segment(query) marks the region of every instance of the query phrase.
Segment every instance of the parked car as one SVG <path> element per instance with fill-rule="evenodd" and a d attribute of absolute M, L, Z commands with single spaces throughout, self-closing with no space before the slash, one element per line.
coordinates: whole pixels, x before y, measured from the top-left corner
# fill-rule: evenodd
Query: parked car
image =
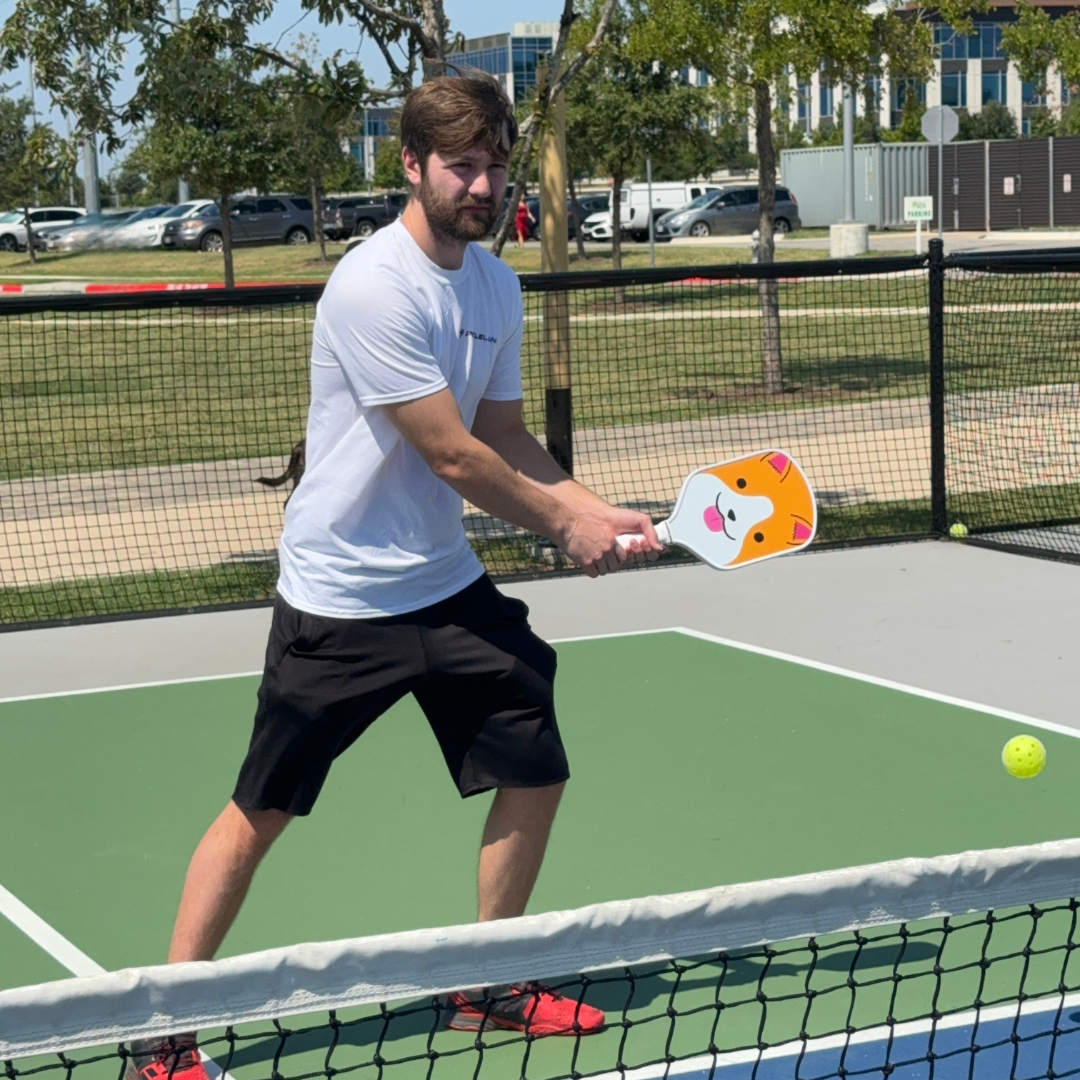
<path fill-rule="evenodd" d="M 379 229 L 393 222 L 403 211 L 409 198 L 405 193 L 389 192 L 369 195 L 338 197 L 327 200 L 323 210 L 323 226 L 326 236 L 333 240 L 343 240 L 353 236 L 366 240 Z"/>
<path fill-rule="evenodd" d="M 310 198 L 296 195 L 270 195 L 253 197 L 240 197 L 232 201 L 230 210 L 232 238 L 235 245 L 263 243 L 307 244 L 312 240 L 314 232 L 314 217 Z M 222 226 L 219 208 L 216 203 L 209 203 L 185 218 L 169 220 L 164 226 L 161 243 L 164 248 L 184 248 L 218 253 L 223 249 Z"/>
<path fill-rule="evenodd" d="M 144 218 L 136 224 L 133 218 L 123 228 L 137 230 L 136 241 L 130 246 L 139 247 L 160 247 L 165 229 L 170 221 L 191 217 L 208 207 L 217 207 L 213 200 L 204 199 L 191 201 L 168 207 L 158 214 Z"/>
<path fill-rule="evenodd" d="M 583 224 L 590 215 L 609 209 L 610 197 L 608 193 L 584 195 L 578 197 L 579 219 Z M 537 196 L 526 200 L 527 205 L 536 222 L 530 228 L 530 239 L 539 239 L 541 234 L 541 221 L 540 200 Z M 576 236 L 572 200 L 567 198 L 567 207 L 568 238 L 573 240 Z"/>
<path fill-rule="evenodd" d="M 641 183 L 631 183 L 623 186 L 620 192 L 620 222 L 622 231 L 637 240 L 648 239 L 648 231 L 650 196 L 649 185 Z M 721 192 L 720 186 L 697 183 L 677 183 L 661 182 L 652 184 L 651 196 L 652 214 L 654 222 L 668 212 L 682 206 L 704 194 Z M 587 238 L 602 241 L 611 239 L 613 234 L 611 210 L 607 210 L 590 216 L 583 224 L 583 231 Z"/>
<path fill-rule="evenodd" d="M 160 243 L 161 228 L 158 220 L 164 212 L 172 209 L 171 204 L 158 204 L 137 211 L 120 224 L 107 230 L 102 237 L 104 246 L 115 249 L 133 249 L 149 247 Z"/>
<path fill-rule="evenodd" d="M 760 213 L 757 186 L 730 187 L 717 194 L 704 194 L 679 210 L 666 214 L 657 221 L 655 229 L 657 237 L 667 239 L 684 236 L 703 237 L 720 234 L 749 234 L 759 227 Z M 782 234 L 802 227 L 796 200 L 786 188 L 777 186 L 774 219 L 774 232 Z"/>
<path fill-rule="evenodd" d="M 28 245 L 25 223 L 25 211 L 20 209 L 0 215 L 0 251 L 12 252 L 26 249 Z M 69 222 L 86 214 L 85 207 L 49 207 L 31 208 L 29 216 L 38 246 L 43 246 L 39 236 L 40 232 L 52 226 Z"/>
<path fill-rule="evenodd" d="M 107 235 L 111 230 L 120 226 L 138 212 L 134 209 L 123 209 L 83 215 L 66 224 L 44 231 L 41 236 L 43 244 L 48 250 L 66 252 L 105 247 L 107 243 Z"/>

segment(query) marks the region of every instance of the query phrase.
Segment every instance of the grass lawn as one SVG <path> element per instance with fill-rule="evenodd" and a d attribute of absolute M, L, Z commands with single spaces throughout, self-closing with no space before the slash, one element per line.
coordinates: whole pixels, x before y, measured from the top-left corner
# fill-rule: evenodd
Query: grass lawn
<path fill-rule="evenodd" d="M 65 279 L 101 282 L 214 282 L 223 280 L 223 264 L 220 256 L 190 251 L 145 250 L 135 251 L 62 253 L 39 253 L 36 264 L 32 264 L 27 253 L 0 253 L 0 283 L 22 283 L 45 279 Z M 283 245 L 238 248 L 234 255 L 236 277 L 239 282 L 284 282 L 325 280 L 344 252 L 344 244 L 327 245 L 328 262 L 321 262 L 316 246 L 295 247 Z M 749 262 L 749 248 L 745 245 L 656 246 L 656 266 L 715 265 Z M 540 245 L 531 243 L 520 250 L 509 244 L 504 251 L 504 260 L 519 273 L 540 272 Z M 597 248 L 583 264 L 571 244 L 571 269 L 611 269 L 610 248 Z M 623 264 L 626 269 L 646 268 L 649 264 L 648 245 L 629 245 L 624 249 Z M 828 258 L 827 250 L 785 249 L 781 243 L 777 251 L 777 262 Z"/>

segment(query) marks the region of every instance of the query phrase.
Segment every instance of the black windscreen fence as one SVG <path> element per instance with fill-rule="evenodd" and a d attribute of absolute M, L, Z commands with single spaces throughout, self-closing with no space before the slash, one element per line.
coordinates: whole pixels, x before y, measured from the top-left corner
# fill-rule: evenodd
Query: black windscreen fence
<path fill-rule="evenodd" d="M 782 447 L 801 462 L 816 489 L 820 509 L 818 546 L 939 535 L 961 521 L 975 542 L 1080 561 L 1080 253 L 943 259 L 936 244 L 929 257 L 524 276 L 525 324 L 522 359 L 527 424 L 573 475 L 612 502 L 645 510 L 658 520 L 669 513 L 685 475 L 695 467 L 757 450 Z M 12 626 L 267 601 L 273 594 L 284 505 L 301 467 L 312 325 L 321 285 L 143 295 L 7 300 L 0 303 L 0 424 L 4 432 L 0 487 L 0 625 Z M 493 577 L 543 575 L 570 569 L 551 542 L 465 506 L 466 533 Z M 688 558 L 676 550 L 658 565 Z"/>

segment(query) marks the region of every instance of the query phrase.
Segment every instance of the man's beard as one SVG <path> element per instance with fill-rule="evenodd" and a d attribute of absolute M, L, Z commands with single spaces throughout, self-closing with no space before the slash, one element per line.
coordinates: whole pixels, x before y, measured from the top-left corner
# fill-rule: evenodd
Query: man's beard
<path fill-rule="evenodd" d="M 426 176 L 421 180 L 418 197 L 430 227 L 436 232 L 456 241 L 475 241 L 483 239 L 495 224 L 497 213 L 494 202 L 478 202 L 470 197 L 458 202 L 443 198 L 433 190 Z M 483 208 L 486 212 L 482 214 L 468 212 L 465 208 Z"/>

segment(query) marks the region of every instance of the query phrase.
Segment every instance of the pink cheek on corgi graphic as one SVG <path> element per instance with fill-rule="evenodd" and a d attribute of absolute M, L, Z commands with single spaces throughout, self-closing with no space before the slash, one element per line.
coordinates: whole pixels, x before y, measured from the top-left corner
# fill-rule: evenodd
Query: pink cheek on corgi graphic
<path fill-rule="evenodd" d="M 710 505 L 704 512 L 704 521 L 707 528 L 713 532 L 719 532 L 723 530 L 724 526 L 723 517 L 714 505 Z"/>

